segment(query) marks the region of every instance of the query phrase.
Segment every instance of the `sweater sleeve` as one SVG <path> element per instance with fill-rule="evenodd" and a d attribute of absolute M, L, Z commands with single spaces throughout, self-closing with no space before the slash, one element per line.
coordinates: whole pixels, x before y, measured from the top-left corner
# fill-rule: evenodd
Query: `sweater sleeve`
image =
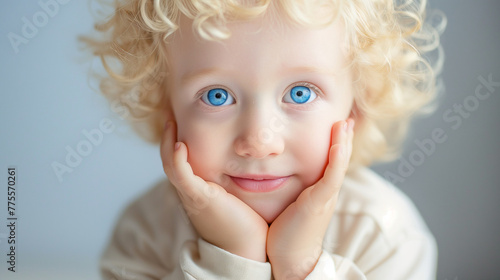
<path fill-rule="evenodd" d="M 217 279 L 256 279 L 261 280 L 272 279 L 271 267 L 269 262 L 263 263 L 244 258 L 226 251 L 203 240 L 191 225 L 173 186 L 163 183 L 150 190 L 127 207 L 119 219 L 109 242 L 101 258 L 100 265 L 102 279 L 109 280 L 140 280 Z"/>
<path fill-rule="evenodd" d="M 164 278 L 165 276 L 179 274 L 170 262 L 174 260 L 171 255 L 177 250 L 172 239 L 182 233 L 173 225 L 168 225 L 178 213 L 175 208 L 175 198 L 170 196 L 166 184 L 162 183 L 151 189 L 126 207 L 116 224 L 110 239 L 101 257 L 100 264 L 101 277 L 105 280 L 120 280 L 143 279 L 147 280 L 170 279 L 175 278 Z M 167 210 L 174 211 L 170 216 L 163 211 Z M 187 231 L 182 234 L 188 238 L 191 234 Z"/>
<path fill-rule="evenodd" d="M 381 183 L 375 184 L 376 178 L 369 174 L 365 174 L 366 180 L 350 181 L 348 179 L 324 239 L 322 252 L 307 280 L 325 279 L 346 280 L 368 279 L 373 280 L 423 280 L 434 279 L 437 254 L 435 241 L 410 201 L 399 193 Z M 103 280 L 130 280 L 134 279 L 157 280 L 190 279 L 273 279 L 270 262 L 261 263 L 232 254 L 201 239 L 189 220 L 173 186 L 163 182 L 148 192 L 128 206 L 118 221 L 109 243 L 103 253 L 100 264 Z M 288 279 L 295 279 L 292 267 Z"/>
<path fill-rule="evenodd" d="M 264 263 L 244 258 L 226 251 L 207 242 L 200 238 L 196 241 L 186 243 L 182 251 L 180 259 L 180 263 L 185 279 L 236 279 L 243 280 L 247 279 L 251 280 L 256 279 L 262 280 L 271 279 L 271 267 L 269 262 Z"/>
<path fill-rule="evenodd" d="M 375 266 L 369 267 L 358 266 L 354 260 L 325 251 L 324 249 L 314 269 L 306 278 L 306 280 L 332 279 L 353 280 L 364 280 L 368 279 L 373 280 L 428 280 L 435 279 L 435 270 L 436 254 L 435 246 L 432 240 L 424 236 L 413 236 L 394 248 L 384 247 L 378 248 L 379 252 L 378 261 Z M 377 248 L 372 248 L 368 250 L 377 250 Z M 372 254 L 370 251 L 366 253 Z"/>
<path fill-rule="evenodd" d="M 347 187 L 339 200 L 338 208 L 330 224 L 323 242 L 323 250 L 317 263 L 313 270 L 306 279 L 310 280 L 319 279 L 342 279 L 353 280 L 358 279 L 383 280 L 426 280 L 435 279 L 437 256 L 437 247 L 434 238 L 411 201 L 407 197 L 392 186 L 384 183 L 372 174 L 364 174 L 370 183 L 358 180 L 362 183 L 348 182 Z"/>

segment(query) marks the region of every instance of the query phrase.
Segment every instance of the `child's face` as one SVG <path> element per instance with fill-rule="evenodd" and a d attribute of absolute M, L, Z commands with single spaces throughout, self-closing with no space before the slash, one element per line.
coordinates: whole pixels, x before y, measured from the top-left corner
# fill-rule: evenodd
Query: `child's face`
<path fill-rule="evenodd" d="M 349 63 L 342 48 L 344 42 L 343 27 L 337 22 L 323 29 L 313 29 L 294 26 L 285 20 L 279 24 L 265 18 L 242 23 L 228 23 L 232 35 L 229 39 L 218 42 L 202 40 L 192 30 L 190 20 L 182 18 L 180 32 L 175 33 L 167 47 L 170 71 L 168 79 L 172 114 L 177 124 L 179 140 L 187 145 L 189 153 L 188 160 L 195 174 L 208 181 L 217 183 L 251 207 L 268 222 L 272 222 L 305 189 L 321 178 L 327 163 L 327 157 L 331 142 L 331 127 L 338 120 L 346 119 L 350 115 L 353 99 L 351 72 L 345 67 Z"/>

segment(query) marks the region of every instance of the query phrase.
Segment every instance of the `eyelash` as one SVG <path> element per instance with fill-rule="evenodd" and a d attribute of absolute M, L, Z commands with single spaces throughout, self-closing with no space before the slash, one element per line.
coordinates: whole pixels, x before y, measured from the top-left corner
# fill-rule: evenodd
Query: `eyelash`
<path fill-rule="evenodd" d="M 316 98 L 323 95 L 323 93 L 321 89 L 317 86 L 316 85 L 309 82 L 301 81 L 303 82 L 297 82 L 292 84 L 288 86 L 284 92 L 284 93 L 281 98 L 282 101 L 284 97 L 288 92 L 290 92 L 294 87 L 301 86 L 306 87 L 311 89 L 317 96 Z M 205 103 L 201 100 L 203 95 L 211 90 L 221 88 L 219 89 L 224 89 L 228 94 L 232 96 L 236 104 L 236 99 L 234 95 L 231 90 L 230 91 L 227 87 L 220 85 L 211 85 L 200 90 L 196 95 L 196 99 L 209 106 L 210 107 L 218 107 L 216 106 L 211 106 Z M 311 101 L 313 102 L 302 104 L 295 104 L 293 105 L 306 106 L 315 101 Z"/>
<path fill-rule="evenodd" d="M 286 88 L 285 93 L 289 92 L 292 88 L 298 86 L 302 86 L 307 87 L 313 90 L 318 96 L 322 95 L 322 91 L 319 87 L 312 83 L 303 81 L 304 82 L 298 82 L 291 85 Z"/>

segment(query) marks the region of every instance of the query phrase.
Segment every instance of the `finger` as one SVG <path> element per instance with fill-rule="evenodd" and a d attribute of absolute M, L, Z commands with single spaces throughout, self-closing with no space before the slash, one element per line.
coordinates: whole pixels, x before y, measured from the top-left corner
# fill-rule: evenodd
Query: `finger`
<path fill-rule="evenodd" d="M 331 137 L 331 147 L 335 145 L 336 144 L 346 143 L 346 140 L 344 136 L 347 135 L 342 133 L 348 131 L 348 121 L 340 120 L 342 121 L 338 121 L 332 126 Z"/>
<path fill-rule="evenodd" d="M 187 160 L 188 151 L 186 145 L 181 142 L 176 142 L 176 124 L 172 121 L 168 121 L 165 126 L 165 130 L 162 137 L 161 149 L 161 153 L 164 170 L 168 178 L 180 192 L 186 193 L 186 191 L 192 192 L 191 185 L 196 183 L 199 184 L 203 182 L 200 177 L 195 176 L 191 167 Z"/>
<path fill-rule="evenodd" d="M 329 203 L 336 198 L 342 184 L 344 177 L 346 169 L 345 168 L 346 148 L 341 144 L 335 144 L 331 149 L 329 155 L 329 163 L 325 171 L 324 175 L 312 188 L 310 195 L 311 199 L 310 203 L 320 206 Z"/>
<path fill-rule="evenodd" d="M 342 183 L 343 177 L 339 178 L 338 174 L 342 174 L 342 172 L 346 167 L 345 160 L 348 155 L 348 148 L 349 148 L 347 144 L 349 136 L 349 132 L 348 131 L 349 125 L 347 121 L 340 121 L 335 123 L 332 129 L 332 144 L 329 151 L 328 162 L 327 166 L 322 177 L 319 182 L 321 185 L 330 186 L 328 189 L 332 189 L 332 185 L 338 185 Z M 319 194 L 324 195 L 331 196 L 332 192 L 327 190 Z"/>
<path fill-rule="evenodd" d="M 182 201 L 186 207 L 198 206 L 207 202 L 207 200 L 216 196 L 219 192 L 221 188 L 212 184 L 206 182 L 194 173 L 191 166 L 188 161 L 188 150 L 186 145 L 181 142 L 176 142 L 176 124 L 172 121 L 167 121 L 164 132 L 162 136 L 160 150 L 164 171 L 170 181 L 176 188 Z"/>
<path fill-rule="evenodd" d="M 188 152 L 187 147 L 183 142 L 176 142 L 174 145 L 174 149 L 172 161 L 173 166 L 172 171 L 172 179 L 175 185 L 183 191 L 189 193 L 194 191 L 195 186 L 200 186 L 207 183 L 204 180 L 194 174 L 191 166 L 187 160 L 188 156 Z"/>
<path fill-rule="evenodd" d="M 168 120 L 165 125 L 160 144 L 160 153 L 162 161 L 164 171 L 167 177 L 177 190 L 177 192 L 182 201 L 186 201 L 190 199 L 185 193 L 177 177 L 179 177 L 179 172 L 176 168 L 174 162 L 174 152 L 176 140 L 176 126 L 174 122 Z"/>
<path fill-rule="evenodd" d="M 224 192 L 222 187 L 216 184 L 207 182 L 200 177 L 194 174 L 192 167 L 187 160 L 188 156 L 188 150 L 186 145 L 182 142 L 175 142 L 174 147 L 173 158 L 171 174 L 172 178 L 170 179 L 176 188 L 186 211 L 191 218 L 201 213 L 213 210 L 213 206 L 210 202 Z"/>
<path fill-rule="evenodd" d="M 348 123 L 344 121 L 335 123 L 332 132 L 332 145 L 329 152 L 328 164 L 322 177 L 312 188 L 310 194 L 310 203 L 320 206 L 331 202 L 337 195 L 342 184 L 347 166 L 347 161 L 349 150 L 349 146 L 347 144 L 349 136 L 348 127 Z"/>

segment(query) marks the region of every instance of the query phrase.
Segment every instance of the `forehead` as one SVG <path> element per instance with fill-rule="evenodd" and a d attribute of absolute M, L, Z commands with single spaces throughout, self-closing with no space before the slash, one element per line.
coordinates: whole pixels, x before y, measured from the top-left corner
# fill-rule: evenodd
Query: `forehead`
<path fill-rule="evenodd" d="M 239 72 L 243 71 L 248 74 L 259 74 L 264 77 L 288 68 L 299 69 L 308 69 L 317 68 L 329 72 L 338 72 L 346 65 L 345 38 L 343 26 L 338 20 L 325 27 L 307 27 L 294 24 L 287 20 L 265 17 L 243 22 L 228 22 L 227 26 L 232 35 L 227 39 L 216 41 L 203 40 L 193 29 L 191 20 L 183 16 L 180 22 L 180 29 L 170 37 L 166 46 L 170 68 L 176 78 L 181 79 L 187 76 L 208 71 L 215 68 L 231 72 L 235 71 Z"/>

